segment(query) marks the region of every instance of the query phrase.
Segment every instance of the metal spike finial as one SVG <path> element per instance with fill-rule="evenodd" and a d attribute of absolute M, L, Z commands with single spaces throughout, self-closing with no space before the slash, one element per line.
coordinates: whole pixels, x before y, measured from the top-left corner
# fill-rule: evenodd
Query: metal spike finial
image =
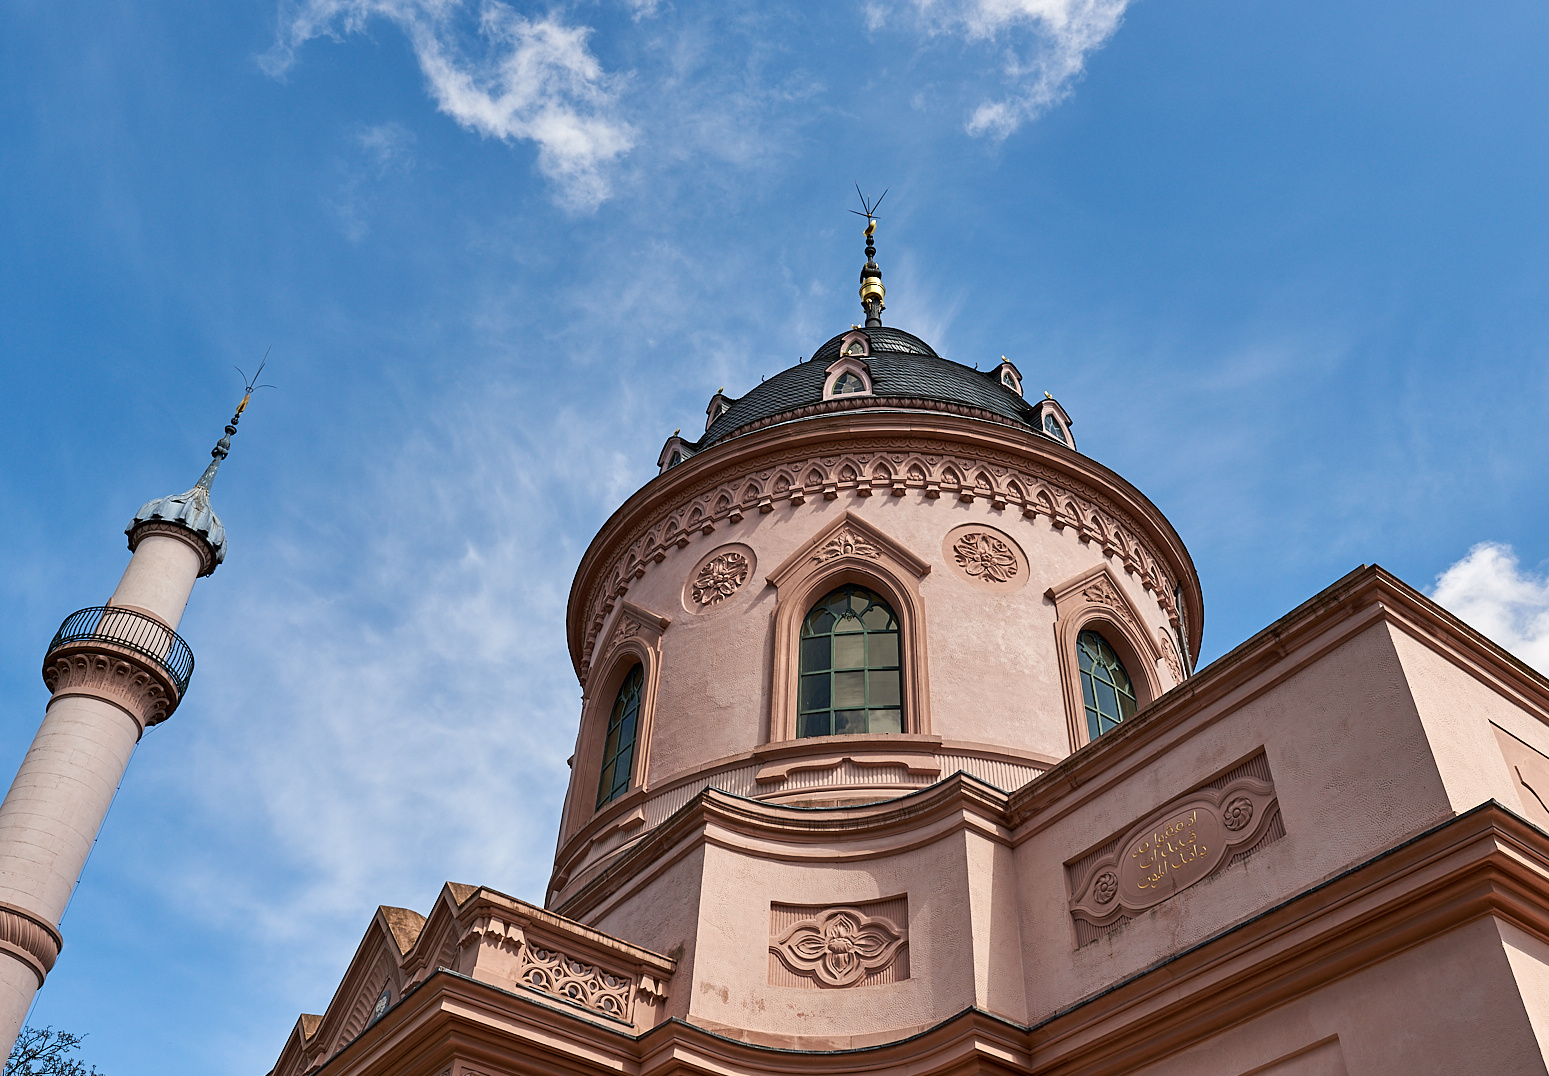
<path fill-rule="evenodd" d="M 860 189 L 857 182 L 856 188 L 863 207 L 862 211 L 850 210 L 854 214 L 866 217 L 867 225 L 864 234 L 866 241 L 865 250 L 867 261 L 861 272 L 860 281 L 860 296 L 865 315 L 865 326 L 869 328 L 882 326 L 880 315 L 884 308 L 885 288 L 882 282 L 880 269 L 875 262 L 875 236 L 877 220 L 875 211 L 891 188 L 885 189 L 883 194 L 874 201 L 869 200 Z"/>
<path fill-rule="evenodd" d="M 269 352 L 267 349 L 265 355 L 254 375 L 250 378 L 237 366 L 237 371 L 242 377 L 244 385 L 244 395 L 228 424 L 224 428 L 224 435 L 211 452 L 212 460 L 197 483 L 195 488 L 203 488 L 208 494 L 221 462 L 229 453 L 231 445 L 231 438 L 237 431 L 237 425 L 254 392 L 262 388 L 272 388 L 277 387 L 269 384 L 256 384 L 266 364 Z"/>

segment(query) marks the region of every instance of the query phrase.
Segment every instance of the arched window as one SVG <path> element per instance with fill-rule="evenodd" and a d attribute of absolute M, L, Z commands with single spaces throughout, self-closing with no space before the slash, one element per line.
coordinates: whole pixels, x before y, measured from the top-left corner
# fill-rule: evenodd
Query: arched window
<path fill-rule="evenodd" d="M 846 372 L 839 377 L 835 383 L 832 392 L 835 396 L 839 395 L 861 393 L 865 392 L 865 384 L 861 377 L 852 372 Z"/>
<path fill-rule="evenodd" d="M 1078 633 L 1077 650 L 1081 685 L 1090 739 L 1094 740 L 1135 714 L 1137 703 L 1131 680 L 1115 652 L 1103 637 L 1095 631 L 1087 630 Z"/>
<path fill-rule="evenodd" d="M 854 584 L 838 588 L 816 603 L 803 622 L 800 639 L 798 737 L 867 733 L 895 733 L 902 732 L 898 617 L 884 599 L 876 593 Z"/>
<path fill-rule="evenodd" d="M 636 663 L 626 676 L 620 687 L 610 715 L 602 759 L 602 767 L 597 800 L 597 809 L 616 798 L 628 788 L 631 777 L 643 680 L 643 667 Z"/>
<path fill-rule="evenodd" d="M 1063 444 L 1068 444 L 1068 440 L 1065 432 L 1058 421 L 1053 414 L 1046 413 L 1044 417 L 1044 426 L 1045 430 L 1049 435 Z"/>

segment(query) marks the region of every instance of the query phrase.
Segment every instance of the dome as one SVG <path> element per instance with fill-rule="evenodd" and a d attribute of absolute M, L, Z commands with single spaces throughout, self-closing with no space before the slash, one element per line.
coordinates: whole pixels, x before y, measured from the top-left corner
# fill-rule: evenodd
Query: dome
<path fill-rule="evenodd" d="M 1008 422 L 1043 435 L 1033 407 L 992 371 L 983 371 L 940 357 L 929 344 L 909 333 L 888 326 L 848 330 L 824 343 L 811 358 L 760 383 L 739 399 L 729 400 L 698 443 L 683 443 L 689 455 L 742 432 L 781 421 L 840 410 L 882 407 L 946 411 Z M 824 398 L 829 367 L 840 357 L 844 341 L 864 337 L 863 356 L 870 382 L 868 394 Z"/>
<path fill-rule="evenodd" d="M 207 574 L 223 561 L 226 548 L 226 539 L 224 526 L 211 507 L 208 490 L 201 484 L 188 491 L 150 501 L 143 505 L 125 531 L 131 552 L 138 543 L 137 533 L 143 525 L 157 522 L 178 526 L 197 535 L 209 545 L 213 556 L 203 574 Z"/>

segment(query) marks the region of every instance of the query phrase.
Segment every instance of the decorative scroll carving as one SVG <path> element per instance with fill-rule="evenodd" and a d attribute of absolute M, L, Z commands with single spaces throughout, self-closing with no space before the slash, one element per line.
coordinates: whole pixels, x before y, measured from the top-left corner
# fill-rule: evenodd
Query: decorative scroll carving
<path fill-rule="evenodd" d="M 770 941 L 769 951 L 790 971 L 825 987 L 846 987 L 856 985 L 869 975 L 887 968 L 894 962 L 906 940 L 904 928 L 881 916 L 869 916 L 854 906 L 826 909 L 813 918 L 799 920 Z"/>
<path fill-rule="evenodd" d="M 100 698 L 124 709 L 145 728 L 165 720 L 177 705 L 178 697 L 170 680 L 158 669 L 127 654 L 105 648 L 72 647 L 51 652 L 43 669 L 43 679 L 53 695 L 86 695 Z"/>
<path fill-rule="evenodd" d="M 735 549 L 714 556 L 701 567 L 693 583 L 692 594 L 694 601 L 704 608 L 723 601 L 732 596 L 749 578 L 753 567 L 747 557 Z"/>
<path fill-rule="evenodd" d="M 879 550 L 863 536 L 847 525 L 833 534 L 813 555 L 811 559 L 815 563 L 825 563 L 842 556 L 852 555 L 877 560 L 881 555 Z"/>
<path fill-rule="evenodd" d="M 0 902 L 0 949 L 26 964 L 36 976 L 40 987 L 56 961 L 62 945 L 62 939 L 57 930 L 32 914 L 14 906 Z"/>
<path fill-rule="evenodd" d="M 755 500 L 760 512 L 771 510 L 775 502 L 803 503 L 808 496 L 867 495 L 878 489 L 896 495 L 912 489 L 931 499 L 948 492 L 950 500 L 988 499 L 992 506 L 1031 517 L 1044 516 L 1061 529 L 1070 529 L 1083 540 L 1094 542 L 1133 573 L 1175 623 L 1179 615 L 1173 603 L 1174 579 L 1139 536 L 1140 528 L 1113 500 L 1097 489 L 1010 452 L 961 453 L 959 445 L 926 438 L 855 441 L 846 455 L 810 456 L 797 451 L 773 452 L 737 469 L 710 476 L 653 515 L 647 516 L 619 543 L 613 560 L 592 579 L 585 596 L 580 659 L 583 680 L 614 601 L 652 566 L 661 564 L 673 549 L 686 548 L 695 536 L 751 506 L 744 503 L 747 488 L 767 491 Z"/>
<path fill-rule="evenodd" d="M 524 944 L 519 980 L 526 985 L 620 1020 L 628 1020 L 630 994 L 633 983 L 632 978 L 613 975 L 593 965 L 571 958 L 560 952 Z"/>
<path fill-rule="evenodd" d="M 1164 661 L 1173 678 L 1175 685 L 1181 683 L 1185 677 L 1182 661 L 1169 633 L 1166 628 L 1157 628 L 1157 636 Z"/>
<path fill-rule="evenodd" d="M 1109 607 L 1127 623 L 1138 630 L 1144 630 L 1136 621 L 1128 603 L 1118 594 L 1113 585 L 1105 576 L 1099 576 L 1083 589 L 1082 596 L 1086 601 Z"/>
<path fill-rule="evenodd" d="M 1069 909 L 1076 926 L 1078 945 L 1084 945 L 1283 834 L 1276 794 L 1262 754 L 1207 787 L 1173 801 L 1066 869 L 1070 892 Z"/>

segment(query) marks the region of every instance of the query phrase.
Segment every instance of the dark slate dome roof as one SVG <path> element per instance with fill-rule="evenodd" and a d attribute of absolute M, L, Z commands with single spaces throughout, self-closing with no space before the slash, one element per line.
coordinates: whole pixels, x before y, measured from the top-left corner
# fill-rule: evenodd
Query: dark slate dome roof
<path fill-rule="evenodd" d="M 869 341 L 871 354 L 866 359 L 873 386 L 872 395 L 825 401 L 823 395 L 827 367 L 839 356 L 842 341 L 853 329 L 835 336 L 820 347 L 811 358 L 760 383 L 736 401 L 712 423 L 693 450 L 700 451 L 741 431 L 820 411 L 892 406 L 928 410 L 938 403 L 942 410 L 983 414 L 1037 430 L 1033 423 L 1034 408 L 1019 393 L 1000 383 L 993 372 L 983 372 L 939 356 L 925 341 L 891 326 L 862 329 Z"/>

